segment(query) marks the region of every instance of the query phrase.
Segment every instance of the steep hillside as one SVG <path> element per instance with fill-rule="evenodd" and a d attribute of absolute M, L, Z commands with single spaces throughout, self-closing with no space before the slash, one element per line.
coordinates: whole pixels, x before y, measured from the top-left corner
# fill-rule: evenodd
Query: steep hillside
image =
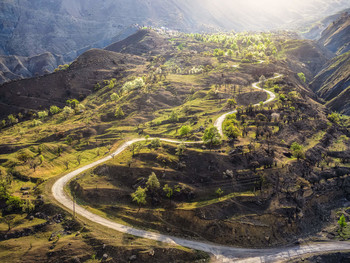
<path fill-rule="evenodd" d="M 7 56 L 0 56 L 0 84 L 14 80 L 24 78 L 29 78 L 35 76 L 40 76 L 51 72 L 55 69 L 60 65 L 64 64 L 63 58 L 60 56 L 56 56 L 50 53 L 45 53 L 40 55 L 31 57 Z"/>
<path fill-rule="evenodd" d="M 94 90 L 94 85 L 104 79 L 109 79 L 113 77 L 120 77 L 129 74 L 128 71 L 143 64 L 145 60 L 143 58 L 130 55 L 95 49 L 92 49 L 83 54 L 66 69 L 47 75 L 39 77 L 6 83 L 0 86 L 0 111 L 2 116 L 20 111 L 25 114 L 34 109 L 43 109 L 53 105 L 61 106 L 65 105 L 65 101 L 70 98 L 83 99 Z"/>
<path fill-rule="evenodd" d="M 312 80 L 313 78 L 322 68 L 333 56 L 329 51 L 323 48 L 318 45 L 314 41 L 308 40 L 298 40 L 294 39 L 292 40 L 288 40 L 282 45 L 283 51 L 289 66 L 294 72 L 303 72 L 306 76 L 308 80 Z"/>
<path fill-rule="evenodd" d="M 333 110 L 339 112 L 344 113 L 342 114 L 350 115 L 350 85 L 348 81 L 348 87 L 345 89 L 336 97 L 327 103 L 327 106 Z"/>
<path fill-rule="evenodd" d="M 338 55 L 342 54 L 350 50 L 350 13 L 344 13 L 340 18 L 329 25 L 323 32 L 320 39 L 319 38 L 319 43 Z"/>
<path fill-rule="evenodd" d="M 331 60 L 319 74 L 315 78 L 309 86 L 321 97 L 327 101 L 333 101 L 328 104 L 334 110 L 346 113 L 349 113 L 350 107 L 348 97 L 348 89 L 350 85 L 350 51 Z"/>

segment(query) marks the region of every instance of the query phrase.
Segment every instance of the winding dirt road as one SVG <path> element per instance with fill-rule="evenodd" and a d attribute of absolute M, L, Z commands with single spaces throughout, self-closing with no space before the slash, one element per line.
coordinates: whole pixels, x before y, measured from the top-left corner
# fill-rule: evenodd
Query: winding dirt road
<path fill-rule="evenodd" d="M 182 246 L 211 253 L 215 256 L 217 262 L 270 262 L 283 261 L 293 257 L 298 257 L 305 254 L 329 251 L 350 250 L 350 242 L 336 242 L 314 243 L 307 245 L 288 247 L 265 249 L 251 249 L 231 247 L 210 243 L 191 240 L 170 236 L 149 231 L 142 230 L 117 223 L 90 212 L 77 204 L 75 204 L 75 209 L 76 213 L 87 219 L 104 226 L 121 232 L 170 244 Z M 65 185 L 73 178 L 85 171 L 109 160 L 122 152 L 133 143 L 143 141 L 146 139 L 140 138 L 126 142 L 122 145 L 113 153 L 99 160 L 71 172 L 57 180 L 52 187 L 52 192 L 55 199 L 71 211 L 73 207 L 73 202 L 64 192 Z M 222 124 L 228 114 L 235 113 L 235 111 L 224 114 L 218 118 L 215 124 L 222 136 L 222 128 Z M 271 96 L 265 103 L 269 103 L 275 99 L 275 94 L 269 91 L 263 90 Z M 167 139 L 159 139 L 163 141 L 174 143 L 182 143 L 182 141 Z M 254 88 L 264 90 L 258 87 L 259 82 L 253 84 Z M 281 75 L 270 78 L 273 79 L 280 77 Z M 188 143 L 201 143 L 199 142 L 185 142 Z"/>

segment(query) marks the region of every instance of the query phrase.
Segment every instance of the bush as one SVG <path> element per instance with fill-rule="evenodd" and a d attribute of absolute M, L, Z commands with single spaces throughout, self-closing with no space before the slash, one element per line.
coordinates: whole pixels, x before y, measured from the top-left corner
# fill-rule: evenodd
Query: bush
<path fill-rule="evenodd" d="M 174 111 L 172 111 L 170 115 L 168 120 L 173 123 L 174 123 L 178 122 L 179 118 L 178 113 L 177 113 Z"/>
<path fill-rule="evenodd" d="M 125 83 L 122 88 L 122 91 L 126 93 L 136 89 L 139 89 L 145 86 L 145 84 L 142 78 L 138 78 L 133 81 L 130 81 Z"/>
<path fill-rule="evenodd" d="M 23 202 L 19 197 L 14 196 L 10 196 L 6 202 L 6 211 L 11 213 L 12 212 L 17 212 L 22 210 L 22 206 Z"/>
<path fill-rule="evenodd" d="M 38 126 L 42 124 L 43 123 L 39 120 L 34 119 L 32 122 L 32 127 L 34 127 Z"/>
<path fill-rule="evenodd" d="M 40 111 L 37 113 L 39 118 L 42 119 L 43 119 L 48 116 L 48 112 L 46 111 Z"/>
<path fill-rule="evenodd" d="M 53 104 L 50 108 L 50 113 L 53 115 L 57 114 L 62 110 L 60 108 L 54 105 Z"/>
<path fill-rule="evenodd" d="M 125 115 L 121 107 L 118 107 L 115 112 L 115 117 L 118 119 L 122 119 L 124 116 Z"/>
<path fill-rule="evenodd" d="M 67 106 L 66 105 L 63 109 L 63 113 L 65 118 L 66 118 L 74 112 L 74 111 L 71 107 Z"/>
<path fill-rule="evenodd" d="M 299 73 L 297 74 L 299 78 L 299 79 L 303 81 L 305 83 L 306 82 L 306 78 L 304 73 Z"/>
<path fill-rule="evenodd" d="M 120 96 L 116 93 L 112 93 L 110 96 L 110 98 L 112 101 L 116 101 L 119 97 Z"/>
<path fill-rule="evenodd" d="M 153 139 L 150 144 L 150 147 L 155 149 L 160 147 L 161 145 L 160 139 Z"/>
<path fill-rule="evenodd" d="M 181 137 L 185 137 L 188 136 L 188 135 L 191 131 L 191 127 L 187 125 L 185 125 L 181 127 L 179 131 L 179 133 Z"/>

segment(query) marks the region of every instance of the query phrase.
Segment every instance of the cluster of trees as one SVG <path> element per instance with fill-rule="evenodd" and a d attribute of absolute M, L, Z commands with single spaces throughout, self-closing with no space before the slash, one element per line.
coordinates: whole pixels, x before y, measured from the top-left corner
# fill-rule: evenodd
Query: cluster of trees
<path fill-rule="evenodd" d="M 146 204 L 148 195 L 152 197 L 161 195 L 160 191 L 162 190 L 163 194 L 164 195 L 170 200 L 175 192 L 181 192 L 181 186 L 177 185 L 176 184 L 173 188 L 167 184 L 165 184 L 161 189 L 161 185 L 155 173 L 153 172 L 152 172 L 148 179 L 144 188 L 140 186 L 137 188 L 135 192 L 131 194 L 132 200 L 137 203 L 139 207 L 138 211 L 140 210 L 141 206 Z"/>
<path fill-rule="evenodd" d="M 137 90 L 143 88 L 145 86 L 145 82 L 144 82 L 143 78 L 136 78 L 135 80 L 131 81 L 125 83 L 122 88 L 122 92 L 127 93 L 133 90 Z"/>
<path fill-rule="evenodd" d="M 57 68 L 53 71 L 55 72 L 68 69 L 70 65 L 69 64 L 65 64 L 63 65 L 59 65 L 58 68 Z"/>
<path fill-rule="evenodd" d="M 198 41 L 205 42 L 221 44 L 226 50 L 214 49 L 213 55 L 218 57 L 226 55 L 231 56 L 235 55 L 237 58 L 239 57 L 243 59 L 250 60 L 257 58 L 262 59 L 266 56 L 277 55 L 277 49 L 274 43 L 271 39 L 271 34 L 259 34 L 239 33 L 237 34 L 233 33 L 227 34 L 221 33 L 216 34 L 189 34 L 188 36 Z"/>
<path fill-rule="evenodd" d="M 23 200 L 16 196 L 11 195 L 10 190 L 12 182 L 12 177 L 10 173 L 4 175 L 0 173 L 0 205 L 2 209 L 2 217 L 3 215 L 2 221 L 8 225 L 8 230 L 10 230 L 15 222 L 15 214 L 21 213 L 25 213 L 29 214 L 34 211 L 35 205 L 29 200 Z"/>
<path fill-rule="evenodd" d="M 231 114 L 227 116 L 223 124 L 223 130 L 226 136 L 232 140 L 233 141 L 237 139 L 242 134 L 239 127 L 239 123 L 236 118 L 236 114 Z"/>

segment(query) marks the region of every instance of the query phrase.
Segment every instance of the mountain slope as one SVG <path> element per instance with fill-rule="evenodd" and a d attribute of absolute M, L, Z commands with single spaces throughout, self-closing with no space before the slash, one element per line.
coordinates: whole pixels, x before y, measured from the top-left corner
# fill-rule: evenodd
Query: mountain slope
<path fill-rule="evenodd" d="M 274 1 L 258 3 L 254 0 L 237 0 L 233 1 L 221 0 L 216 1 L 206 0 L 195 0 L 191 1 L 179 0 L 154 0 L 150 1 L 138 0 L 123 1 L 119 0 L 106 0 L 102 2 L 87 0 L 59 0 L 55 1 L 37 0 L 5 0 L 0 2 L 0 54 L 28 56 L 40 54 L 48 51 L 55 54 L 66 54 L 80 50 L 88 46 L 103 47 L 117 40 L 118 35 L 134 24 L 157 26 L 190 32 L 225 30 L 229 31 L 260 30 L 273 29 L 317 19 L 323 16 L 329 15 L 349 7 L 350 3 L 346 0 L 313 0 L 309 1 L 297 0 L 292 2 Z"/>
<path fill-rule="evenodd" d="M 307 30 L 306 30 L 302 28 L 301 31 L 304 31 L 301 33 L 303 37 L 307 39 L 318 40 L 320 39 L 323 31 L 333 22 L 339 19 L 345 12 L 349 13 L 350 11 L 350 9 L 345 9 L 347 10 L 342 10 L 341 12 L 337 13 L 322 19 L 321 20 L 316 22 L 307 28 Z"/>
<path fill-rule="evenodd" d="M 350 13 L 344 13 L 340 18 L 329 25 L 323 32 L 320 39 L 319 38 L 319 43 L 327 48 L 331 51 L 339 55 L 344 53 L 350 50 Z"/>
<path fill-rule="evenodd" d="M 318 74 L 310 85 L 313 90 L 320 96 L 327 101 L 334 100 L 328 104 L 334 110 L 349 113 L 350 107 L 348 101 L 348 97 L 350 82 L 350 51 L 331 60 L 322 71 Z"/>
<path fill-rule="evenodd" d="M 139 30 L 138 32 L 121 41 L 112 44 L 105 48 L 105 50 L 117 52 L 127 53 L 137 55 L 149 54 L 149 52 L 153 52 L 152 55 L 158 55 L 165 52 L 170 50 L 172 46 L 168 40 L 162 37 L 155 32 L 151 30 Z"/>
<path fill-rule="evenodd" d="M 82 99 L 92 92 L 95 84 L 101 80 L 123 75 L 128 73 L 126 71 L 136 67 L 145 61 L 143 58 L 130 55 L 117 53 L 98 49 L 93 49 L 86 52 L 70 65 L 68 69 L 49 74 L 42 77 L 38 77 L 7 83 L 0 86 L 0 108 L 1 116 L 5 116 L 11 113 L 22 111 L 24 114 L 33 109 L 43 109 L 51 105 L 64 106 L 66 99 L 71 98 Z"/>

